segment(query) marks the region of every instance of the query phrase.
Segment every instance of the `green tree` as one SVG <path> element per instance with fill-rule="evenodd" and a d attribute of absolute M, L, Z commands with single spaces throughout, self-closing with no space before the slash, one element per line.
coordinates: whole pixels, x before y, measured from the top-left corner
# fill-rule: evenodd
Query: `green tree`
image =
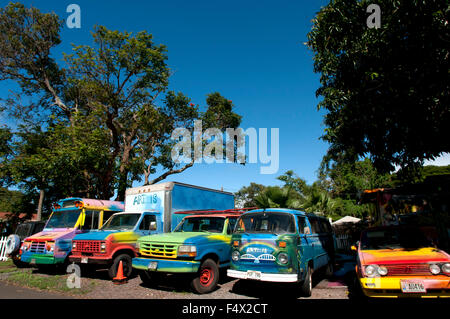
<path fill-rule="evenodd" d="M 295 209 L 300 207 L 300 202 L 299 195 L 292 188 L 288 187 L 268 186 L 254 198 L 257 207 L 262 208 L 290 208 Z"/>
<path fill-rule="evenodd" d="M 22 4 L 14 3 L 0 10 L 0 80 L 14 80 L 21 86 L 21 92 L 32 97 L 35 101 L 28 105 L 20 105 L 21 99 L 9 98 L 6 104 L 20 122 L 44 123 L 40 126 L 45 139 L 52 138 L 60 148 L 56 150 L 49 144 L 49 153 L 40 151 L 33 158 L 47 165 L 36 166 L 42 170 L 41 189 L 57 182 L 48 178 L 49 167 L 58 166 L 60 161 L 67 165 L 71 180 L 78 181 L 72 184 L 78 192 L 102 198 L 111 198 L 114 188 L 118 190 L 117 200 L 123 200 L 126 188 L 143 177 L 145 185 L 155 183 L 172 174 L 179 173 L 194 165 L 193 160 L 185 165 L 172 161 L 170 149 L 174 142 L 170 138 L 172 129 L 181 126 L 192 131 L 194 120 L 205 120 L 205 127 L 232 128 L 239 126 L 241 117 L 233 111 L 233 103 L 216 92 L 208 95 L 204 112 L 184 94 L 168 91 L 169 69 L 167 65 L 167 51 L 165 45 L 155 45 L 152 35 L 144 31 L 134 34 L 127 32 L 112 31 L 102 26 L 96 27 L 93 33 L 94 46 L 74 46 L 73 53 L 65 55 L 66 68 L 59 66 L 51 56 L 51 50 L 61 42 L 59 34 L 63 22 L 54 14 L 45 14 L 34 8 L 25 8 Z M 164 172 L 150 180 L 149 175 L 157 173 L 157 167 Z M 29 179 L 23 175 L 23 181 L 29 184 Z"/>
<path fill-rule="evenodd" d="M 308 45 L 314 53 L 314 70 L 321 74 L 318 95 L 323 97 L 317 108 L 327 110 L 324 120 L 326 129 L 322 139 L 331 144 L 325 160 L 355 162 L 361 157 L 370 156 L 376 168 L 383 172 L 393 171 L 395 164 L 405 168 L 421 165 L 425 159 L 432 159 L 444 152 L 450 152 L 450 112 L 449 103 L 450 81 L 450 63 L 448 51 L 449 42 L 448 25 L 450 11 L 447 0 L 426 1 L 422 0 L 401 1 L 381 0 L 375 2 L 381 7 L 381 28 L 369 28 L 366 23 L 369 14 L 365 11 L 372 0 L 332 0 L 318 12 L 313 21 L 313 26 L 308 35 Z"/>
<path fill-rule="evenodd" d="M 255 202 L 255 197 L 265 190 L 266 186 L 252 182 L 249 186 L 245 186 L 235 193 L 235 202 L 237 207 L 242 207 L 246 208 L 251 207 L 256 207 L 257 205 L 256 200 Z"/>

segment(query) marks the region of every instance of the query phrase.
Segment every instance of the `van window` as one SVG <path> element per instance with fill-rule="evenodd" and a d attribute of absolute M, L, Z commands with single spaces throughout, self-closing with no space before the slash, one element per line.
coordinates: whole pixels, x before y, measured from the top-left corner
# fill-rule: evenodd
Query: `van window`
<path fill-rule="evenodd" d="M 308 228 L 308 226 L 306 222 L 306 218 L 303 216 L 297 216 L 299 231 L 300 234 L 305 234 L 305 228 Z"/>
<path fill-rule="evenodd" d="M 114 211 L 103 211 L 103 224 L 105 224 L 111 216 L 115 213 L 117 212 Z"/>
<path fill-rule="evenodd" d="M 98 211 L 94 211 L 86 210 L 85 213 L 85 221 L 83 226 L 82 227 L 83 230 L 98 229 L 99 221 L 99 216 L 100 212 Z"/>
<path fill-rule="evenodd" d="M 156 222 L 156 216 L 154 215 L 145 215 L 142 220 L 139 227 L 140 230 L 150 230 L 150 223 L 152 222 Z"/>
<path fill-rule="evenodd" d="M 309 217 L 309 220 L 312 228 L 311 232 L 317 234 L 321 232 L 318 219 L 314 217 Z"/>

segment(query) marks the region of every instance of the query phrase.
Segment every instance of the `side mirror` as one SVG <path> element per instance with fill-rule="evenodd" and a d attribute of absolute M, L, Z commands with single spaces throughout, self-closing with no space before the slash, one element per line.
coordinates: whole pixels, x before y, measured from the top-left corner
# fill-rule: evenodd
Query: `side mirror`
<path fill-rule="evenodd" d="M 352 245 L 351 248 L 352 251 L 357 251 L 357 247 L 354 245 Z"/>
<path fill-rule="evenodd" d="M 150 222 L 149 230 L 152 231 L 157 230 L 157 225 L 155 221 L 151 221 L 153 222 Z"/>
<path fill-rule="evenodd" d="M 308 227 L 304 227 L 304 234 L 310 234 L 310 228 Z"/>

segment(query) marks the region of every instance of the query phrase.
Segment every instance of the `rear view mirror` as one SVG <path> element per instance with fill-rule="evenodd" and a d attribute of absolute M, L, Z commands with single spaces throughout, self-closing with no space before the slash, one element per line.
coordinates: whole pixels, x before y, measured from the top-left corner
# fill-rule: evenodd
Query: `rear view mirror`
<path fill-rule="evenodd" d="M 151 221 L 150 223 L 149 230 L 154 231 L 152 230 L 157 230 L 157 226 L 156 221 Z"/>

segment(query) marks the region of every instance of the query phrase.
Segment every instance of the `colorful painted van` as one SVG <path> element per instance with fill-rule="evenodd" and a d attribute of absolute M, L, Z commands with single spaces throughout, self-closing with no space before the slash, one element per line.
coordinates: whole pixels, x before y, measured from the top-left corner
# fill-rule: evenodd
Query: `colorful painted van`
<path fill-rule="evenodd" d="M 322 267 L 326 267 L 327 275 L 331 275 L 333 271 L 335 239 L 329 222 L 326 218 L 294 210 L 269 208 L 250 211 L 242 215 L 237 222 L 232 238 L 232 261 L 227 273 L 229 277 L 242 279 L 246 279 L 275 282 L 301 282 L 302 293 L 307 296 L 311 296 L 312 286 L 312 273 Z"/>
<path fill-rule="evenodd" d="M 358 280 L 365 296 L 370 297 L 382 297 L 386 298 L 411 297 L 426 298 L 435 297 L 450 297 L 450 255 L 442 250 L 435 248 L 419 227 L 409 226 L 386 226 L 370 228 L 362 232 L 358 247 L 351 248 L 358 251 L 356 271 Z"/>
<path fill-rule="evenodd" d="M 72 245 L 72 240 L 76 234 L 101 227 L 104 220 L 106 220 L 115 212 L 123 211 L 124 207 L 123 202 L 101 200 L 80 198 L 68 198 L 59 201 L 53 205 L 53 211 L 42 232 L 37 233 L 25 239 L 20 249 L 21 261 L 26 263 L 38 265 L 63 264 L 68 261 L 68 256 L 71 251 Z"/>
<path fill-rule="evenodd" d="M 232 232 L 238 217 L 243 211 L 229 210 L 227 211 L 213 211 L 195 212 L 191 215 L 185 217 L 173 232 L 164 234 L 142 237 L 138 240 L 139 256 L 132 261 L 133 268 L 137 269 L 143 282 L 149 285 L 156 285 L 161 281 L 165 274 L 174 273 L 194 274 L 190 285 L 194 291 L 201 294 L 211 292 L 216 288 L 219 278 L 219 269 L 229 267 L 231 252 L 230 244 Z"/>

